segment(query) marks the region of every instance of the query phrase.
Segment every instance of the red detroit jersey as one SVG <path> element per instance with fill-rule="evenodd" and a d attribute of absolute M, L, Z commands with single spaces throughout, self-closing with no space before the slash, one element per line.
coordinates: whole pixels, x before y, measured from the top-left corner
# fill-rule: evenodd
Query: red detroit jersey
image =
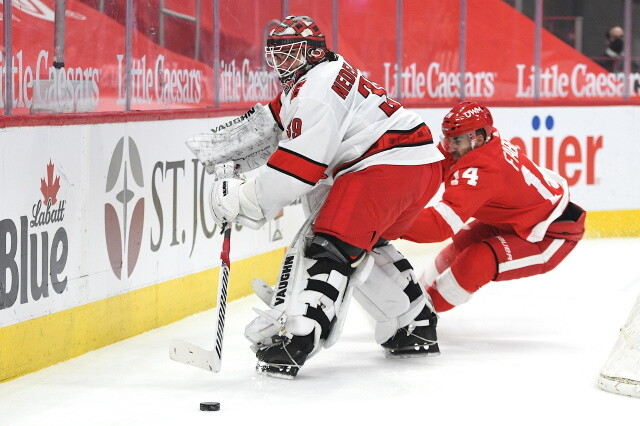
<path fill-rule="evenodd" d="M 403 238 L 417 242 L 433 242 L 442 241 L 458 232 L 470 218 L 504 229 L 511 229 L 524 239 L 531 242 L 536 242 L 541 240 L 551 222 L 561 215 L 569 202 L 568 189 L 565 179 L 550 170 L 539 167 L 506 140 L 502 140 L 498 133 L 494 131 L 494 136 L 485 144 L 465 154 L 445 172 L 445 190 L 441 201 L 432 207 L 423 210 Z"/>

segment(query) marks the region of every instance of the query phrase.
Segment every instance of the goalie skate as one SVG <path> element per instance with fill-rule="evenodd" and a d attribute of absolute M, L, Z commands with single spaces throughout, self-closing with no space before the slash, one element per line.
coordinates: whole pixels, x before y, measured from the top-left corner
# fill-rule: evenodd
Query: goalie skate
<path fill-rule="evenodd" d="M 256 366 L 256 371 L 261 374 L 271 377 L 291 380 L 295 378 L 300 368 L 297 366 L 282 364 L 272 364 L 266 363 L 259 361 Z"/>
<path fill-rule="evenodd" d="M 272 377 L 290 379 L 295 378 L 300 368 L 305 362 L 307 358 L 314 348 L 314 331 L 306 336 L 293 336 L 291 339 L 287 338 L 273 345 L 260 349 L 256 354 L 258 361 L 256 368 L 256 372 Z"/>
<path fill-rule="evenodd" d="M 412 358 L 430 356 L 436 356 L 440 354 L 439 348 L 437 342 L 437 338 L 435 326 L 430 325 L 426 326 L 414 326 L 411 325 L 400 328 L 395 335 L 382 345 L 385 349 L 385 356 L 388 358 Z"/>

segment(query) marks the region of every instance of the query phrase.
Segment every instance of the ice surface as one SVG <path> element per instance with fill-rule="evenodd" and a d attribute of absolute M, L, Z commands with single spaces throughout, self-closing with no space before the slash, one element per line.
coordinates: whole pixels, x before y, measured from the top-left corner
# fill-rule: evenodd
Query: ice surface
<path fill-rule="evenodd" d="M 254 316 L 251 307 L 262 304 L 255 295 L 229 304 L 221 373 L 213 374 L 169 360 L 168 343 L 177 337 L 209 348 L 213 347 L 214 309 L 0 385 L 0 425 L 236 425 L 253 424 L 276 425 L 340 425 L 344 424 L 381 425 L 489 425 L 634 424 L 640 409 L 640 400 L 603 392 L 594 383 L 640 290 L 640 239 L 609 239 L 582 241 L 564 263 L 546 275 L 511 282 L 491 283 L 479 291 L 468 303 L 441 315 L 439 330 L 441 356 L 433 358 L 388 360 L 373 338 L 373 322 L 357 304 L 352 302 L 342 338 L 335 346 L 310 359 L 293 381 L 258 376 L 254 371 L 255 358 L 243 336 L 244 325 Z M 434 255 L 409 248 L 402 249 L 418 269 Z M 222 404 L 219 412 L 199 412 L 199 402 L 216 400 Z"/>

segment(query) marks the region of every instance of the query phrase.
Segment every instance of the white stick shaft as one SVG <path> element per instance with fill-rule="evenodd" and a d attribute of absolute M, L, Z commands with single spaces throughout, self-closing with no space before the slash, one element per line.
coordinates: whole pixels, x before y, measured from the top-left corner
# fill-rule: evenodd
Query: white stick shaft
<path fill-rule="evenodd" d="M 231 226 L 226 223 L 223 226 L 224 239 L 221 254 L 221 265 L 219 274 L 216 312 L 217 322 L 213 362 L 214 360 L 214 372 L 220 371 L 221 363 L 223 341 L 227 299 L 230 268 L 230 262 L 229 258 L 230 246 Z"/>
<path fill-rule="evenodd" d="M 219 372 L 221 367 L 222 348 L 225 322 L 226 306 L 230 268 L 229 254 L 230 250 L 230 241 L 231 227 L 224 223 L 223 227 L 224 239 L 221 254 L 221 265 L 218 286 L 216 316 L 216 332 L 214 349 L 210 351 L 193 344 L 179 340 L 173 340 L 170 346 L 170 358 L 175 361 L 185 364 L 201 368 L 213 372 Z"/>

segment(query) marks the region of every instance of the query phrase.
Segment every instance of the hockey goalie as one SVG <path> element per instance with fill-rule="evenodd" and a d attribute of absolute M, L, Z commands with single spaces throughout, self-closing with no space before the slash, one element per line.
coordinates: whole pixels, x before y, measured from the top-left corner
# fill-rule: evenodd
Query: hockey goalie
<path fill-rule="evenodd" d="M 625 325 L 621 328 L 619 336 L 611 352 L 607 361 L 602 369 L 598 378 L 598 386 L 604 390 L 615 393 L 636 397 L 640 397 L 640 295 L 633 308 Z"/>
<path fill-rule="evenodd" d="M 288 16 L 268 36 L 265 52 L 267 62 L 278 75 L 284 90 L 265 108 L 271 118 L 261 130 L 277 127 L 282 132 L 263 167 L 250 179 L 232 178 L 216 180 L 210 195 L 213 218 L 219 223 L 233 222 L 256 228 L 273 218 L 284 207 L 301 197 L 308 219 L 285 256 L 280 281 L 269 302 L 269 307 L 247 326 L 246 333 L 258 360 L 258 372 L 292 379 L 308 358 L 337 341 L 352 294 L 377 321 L 375 337 L 390 357 L 423 356 L 437 354 L 436 317 L 428 296 L 417 283 L 411 265 L 389 242 L 402 234 L 429 200 L 434 196 L 441 182 L 441 154 L 435 146 L 429 129 L 418 116 L 387 96 L 385 89 L 370 81 L 343 58 L 327 49 L 325 37 L 312 19 L 305 16 Z"/>

